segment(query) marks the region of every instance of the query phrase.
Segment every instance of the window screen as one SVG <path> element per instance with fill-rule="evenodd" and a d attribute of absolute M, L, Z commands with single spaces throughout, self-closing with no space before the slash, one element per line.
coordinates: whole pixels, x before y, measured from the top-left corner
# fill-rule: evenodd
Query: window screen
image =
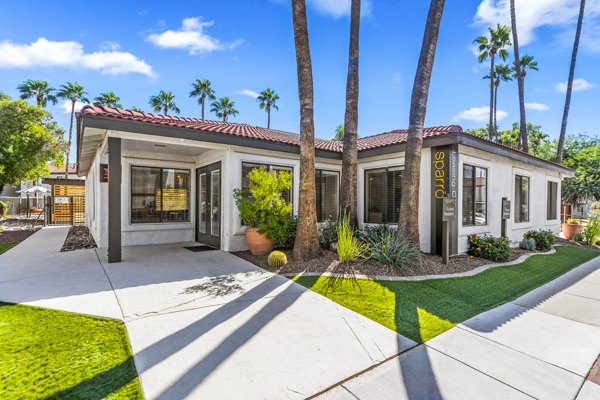
<path fill-rule="evenodd" d="M 340 176 L 338 171 L 315 170 L 316 189 L 317 199 L 316 203 L 317 207 L 317 218 L 319 222 L 329 219 L 337 220 L 339 216 L 339 184 Z"/>
<path fill-rule="evenodd" d="M 530 179 L 531 178 L 519 175 L 515 175 L 515 222 L 518 223 L 523 222 L 527 222 L 530 220 L 529 211 L 529 197 Z"/>
<path fill-rule="evenodd" d="M 402 171 L 399 166 L 395 168 L 385 168 L 369 170 L 365 171 L 365 222 L 370 223 L 397 223 L 399 218 L 399 213 L 401 201 L 402 177 Z"/>
<path fill-rule="evenodd" d="M 557 215 L 558 187 L 558 183 L 549 181 L 547 189 L 547 220 L 553 220 L 557 219 Z"/>

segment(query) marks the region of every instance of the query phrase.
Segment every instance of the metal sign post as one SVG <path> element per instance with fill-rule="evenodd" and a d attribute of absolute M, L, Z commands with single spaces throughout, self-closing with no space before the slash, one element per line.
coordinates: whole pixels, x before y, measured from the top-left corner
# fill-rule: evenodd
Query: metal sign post
<path fill-rule="evenodd" d="M 456 198 L 444 197 L 442 205 L 442 260 L 443 264 L 448 264 L 450 255 L 450 240 L 449 223 L 454 220 L 456 213 Z"/>
<path fill-rule="evenodd" d="M 502 213 L 501 230 L 501 234 L 502 238 L 507 236 L 507 220 L 510 219 L 511 211 L 511 202 L 505 197 L 503 198 L 502 199 Z"/>

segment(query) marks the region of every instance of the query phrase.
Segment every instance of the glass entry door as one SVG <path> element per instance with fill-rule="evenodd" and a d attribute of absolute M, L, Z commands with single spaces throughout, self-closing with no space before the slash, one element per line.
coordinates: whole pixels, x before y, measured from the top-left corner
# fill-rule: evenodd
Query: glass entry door
<path fill-rule="evenodd" d="M 196 221 L 196 241 L 216 248 L 220 248 L 221 227 L 221 162 L 213 164 L 197 169 L 197 208 L 198 206 Z"/>

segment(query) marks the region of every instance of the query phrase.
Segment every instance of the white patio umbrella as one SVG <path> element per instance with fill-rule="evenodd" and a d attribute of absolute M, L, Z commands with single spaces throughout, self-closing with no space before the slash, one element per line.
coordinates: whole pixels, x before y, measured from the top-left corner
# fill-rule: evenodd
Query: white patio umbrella
<path fill-rule="evenodd" d="M 30 188 L 17 191 L 17 193 L 24 193 L 28 194 L 37 193 L 50 193 L 50 189 L 37 185 L 35 186 L 33 186 Z"/>

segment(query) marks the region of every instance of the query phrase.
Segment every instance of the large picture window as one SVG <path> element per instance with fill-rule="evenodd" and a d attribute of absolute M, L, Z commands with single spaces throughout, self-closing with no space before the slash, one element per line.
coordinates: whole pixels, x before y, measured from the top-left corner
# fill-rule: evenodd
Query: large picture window
<path fill-rule="evenodd" d="M 292 187 L 293 189 L 293 168 L 289 167 L 273 165 L 257 163 L 253 163 L 244 162 L 242 165 L 242 189 L 248 190 L 250 185 L 249 173 L 254 169 L 259 168 L 265 169 L 270 172 L 275 171 L 286 171 L 290 173 L 292 177 Z M 282 193 L 282 197 L 287 201 L 291 203 L 293 198 L 292 194 L 292 190 L 286 190 Z"/>
<path fill-rule="evenodd" d="M 529 222 L 530 218 L 529 208 L 530 186 L 530 178 L 525 176 L 517 175 L 515 177 L 515 222 L 518 223 L 525 222 Z"/>
<path fill-rule="evenodd" d="M 340 176 L 338 171 L 315 170 L 316 190 L 317 218 L 319 222 L 329 219 L 337 220 L 339 216 L 339 182 Z"/>
<path fill-rule="evenodd" d="M 190 170 L 174 169 L 154 167 L 131 166 L 131 223 L 190 222 L 189 210 L 190 186 Z"/>
<path fill-rule="evenodd" d="M 402 177 L 402 169 L 399 167 L 368 170 L 365 173 L 365 222 L 370 223 L 377 223 L 394 224 L 398 223 L 401 199 Z"/>
<path fill-rule="evenodd" d="M 558 186 L 557 182 L 548 181 L 547 194 L 547 220 L 557 220 L 557 212 L 558 190 Z"/>
<path fill-rule="evenodd" d="M 487 169 L 465 164 L 463 167 L 463 191 L 462 218 L 463 226 L 478 226 L 487 225 Z"/>

